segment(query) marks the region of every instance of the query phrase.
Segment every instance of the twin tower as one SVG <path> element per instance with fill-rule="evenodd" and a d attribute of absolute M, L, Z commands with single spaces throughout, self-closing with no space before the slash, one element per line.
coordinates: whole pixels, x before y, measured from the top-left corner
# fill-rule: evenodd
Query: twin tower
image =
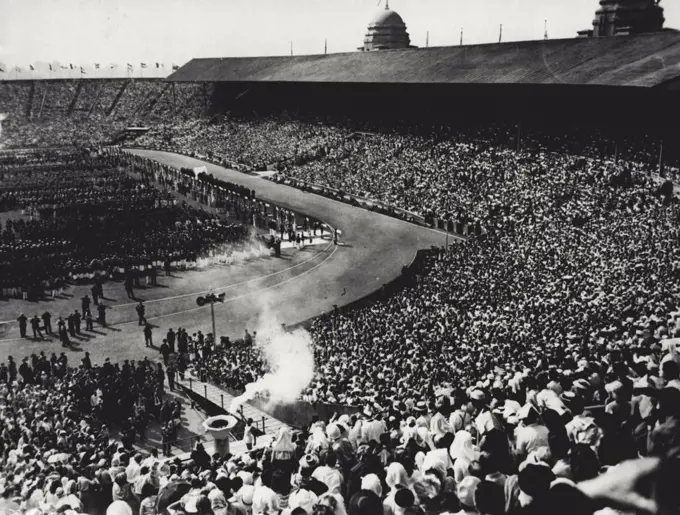
<path fill-rule="evenodd" d="M 662 31 L 664 23 L 663 9 L 659 4 L 661 0 L 600 0 L 600 7 L 597 11 L 593 23 L 593 28 L 579 31 L 578 36 L 583 37 L 604 37 L 620 35 L 629 35 Z M 399 14 L 389 9 L 389 1 L 387 1 L 384 9 L 379 12 L 370 23 L 362 46 L 358 50 L 365 51 L 410 48 L 411 44 L 405 23 Z"/>

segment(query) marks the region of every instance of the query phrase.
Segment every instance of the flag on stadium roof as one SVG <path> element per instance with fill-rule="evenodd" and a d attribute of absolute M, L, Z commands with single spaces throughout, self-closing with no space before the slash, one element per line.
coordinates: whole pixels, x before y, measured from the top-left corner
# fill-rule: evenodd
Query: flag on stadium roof
<path fill-rule="evenodd" d="M 147 67 L 146 63 L 139 63 L 141 64 L 141 68 L 147 68 Z"/>
<path fill-rule="evenodd" d="M 80 73 L 82 74 L 86 74 L 86 72 L 82 66 L 80 68 Z"/>
<path fill-rule="evenodd" d="M 118 65 L 114 63 L 112 64 L 111 64 L 110 68 L 113 69 L 118 67 Z"/>
<path fill-rule="evenodd" d="M 127 66 L 128 70 L 132 70 L 133 69 L 133 65 L 129 63 L 127 63 Z"/>
<path fill-rule="evenodd" d="M 22 70 L 19 66 L 15 66 L 15 71 L 17 72 L 21 72 Z"/>
<path fill-rule="evenodd" d="M 31 71 L 35 71 L 35 67 L 33 65 L 29 65 Z"/>
<path fill-rule="evenodd" d="M 47 65 L 49 66 L 49 70 L 52 71 L 53 71 L 53 67 L 52 64 Z"/>
<path fill-rule="evenodd" d="M 73 64 L 69 64 L 70 69 L 73 70 L 74 69 L 74 65 Z"/>
<path fill-rule="evenodd" d="M 64 65 L 61 65 L 61 69 L 69 69 L 68 66 Z"/>
<path fill-rule="evenodd" d="M 4 73 L 4 69 L 2 68 L 0 68 L 0 73 Z"/>
<path fill-rule="evenodd" d="M 95 69 L 100 69 L 100 65 L 99 63 L 95 63 Z"/>
<path fill-rule="evenodd" d="M 174 70 L 179 70 L 180 67 L 178 65 L 174 64 L 172 66 L 173 71 Z"/>

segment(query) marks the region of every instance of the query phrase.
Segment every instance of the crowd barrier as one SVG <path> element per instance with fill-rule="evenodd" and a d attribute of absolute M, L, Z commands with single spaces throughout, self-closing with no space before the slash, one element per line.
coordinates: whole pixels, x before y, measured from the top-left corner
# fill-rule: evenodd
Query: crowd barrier
<path fill-rule="evenodd" d="M 345 414 L 351 415 L 360 411 L 360 407 L 329 403 L 313 402 L 300 400 L 284 405 L 272 403 L 267 398 L 254 398 L 247 403 L 272 417 L 292 427 L 297 428 L 308 427 L 315 419 L 328 421 L 335 414 L 338 416 Z M 228 387 L 220 386 L 219 387 L 236 398 L 243 393 Z"/>
<path fill-rule="evenodd" d="M 307 427 L 316 420 L 328 421 L 335 415 L 339 416 L 344 414 L 351 415 L 360 412 L 360 407 L 335 404 L 319 403 L 312 403 L 300 400 L 294 403 L 285 405 L 273 404 L 264 399 L 255 399 L 250 401 L 251 405 L 290 426 L 296 428 L 301 429 Z"/>
<path fill-rule="evenodd" d="M 352 415 L 360 411 L 359 407 L 325 403 L 313 403 L 301 400 L 285 405 L 275 404 L 263 398 L 248 400 L 248 404 L 291 427 L 299 429 L 307 427 L 315 420 L 329 420 L 333 415 L 340 416 L 344 414 Z M 192 402 L 197 405 L 209 416 L 213 416 L 228 413 L 223 401 L 219 404 L 209 399 L 207 393 L 201 393 L 200 388 L 193 387 L 190 380 L 189 385 L 178 383 L 179 387 L 188 395 Z M 231 431 L 236 439 L 242 438 L 245 425 L 242 417 L 237 413 L 230 413 L 238 418 L 240 423 Z M 253 421 L 256 436 L 266 433 L 265 419 Z M 221 386 L 219 388 L 236 398 L 242 393 L 227 387 Z"/>

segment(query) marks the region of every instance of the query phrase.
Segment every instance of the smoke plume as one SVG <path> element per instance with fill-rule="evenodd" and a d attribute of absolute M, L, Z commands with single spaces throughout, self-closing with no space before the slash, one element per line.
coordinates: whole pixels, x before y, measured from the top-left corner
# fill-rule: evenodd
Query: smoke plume
<path fill-rule="evenodd" d="M 258 380 L 246 386 L 245 393 L 233 400 L 230 409 L 231 413 L 236 413 L 241 405 L 261 394 L 265 394 L 271 404 L 288 404 L 296 401 L 302 392 L 312 381 L 314 373 L 314 363 L 313 346 L 311 336 L 306 330 L 300 329 L 290 332 L 285 331 L 278 323 L 272 321 L 264 327 L 258 329 L 255 344 L 259 349 L 270 371 Z"/>

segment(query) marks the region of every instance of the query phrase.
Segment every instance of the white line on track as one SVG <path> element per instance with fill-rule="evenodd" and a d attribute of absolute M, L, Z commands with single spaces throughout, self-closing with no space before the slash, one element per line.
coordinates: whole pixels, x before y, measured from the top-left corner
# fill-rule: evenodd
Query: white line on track
<path fill-rule="evenodd" d="M 225 290 L 266 279 L 295 269 L 312 261 L 327 251 L 333 245 L 332 241 L 322 250 L 306 260 L 281 270 L 240 282 L 218 287 L 212 289 L 212 291 Z M 149 304 L 178 299 L 209 293 L 211 290 L 203 290 L 179 295 L 147 300 L 144 301 L 144 305 Z M 137 305 L 137 302 L 130 302 L 132 303 L 118 304 L 109 306 L 109 309 L 117 309 Z M 14 320 L 0 321 L 0 325 L 5 325 L 17 322 Z"/>
<path fill-rule="evenodd" d="M 267 287 L 252 291 L 248 293 L 224 300 L 224 304 L 260 293 L 274 288 L 296 279 L 312 271 L 320 266 L 333 256 L 337 250 L 339 246 L 335 246 L 332 252 L 329 254 L 321 261 L 309 269 L 299 274 Z M 146 320 L 154 320 L 186 313 L 197 311 L 202 309 L 206 309 L 209 305 L 198 307 L 166 314 L 150 317 Z M 130 320 L 132 321 L 109 324 L 109 326 L 124 326 L 139 322 L 136 320 Z M 25 338 L 13 338 L 9 339 L 1 339 L 0 343 L 18 341 L 25 341 Z"/>
<path fill-rule="evenodd" d="M 257 277 L 244 281 L 223 286 L 212 288 L 212 292 L 219 290 L 224 290 L 269 278 L 283 273 L 292 270 L 310 262 L 329 249 L 334 244 L 330 243 L 326 248 L 304 261 L 296 264 L 284 269 L 272 273 Z M 149 304 L 163 301 L 172 300 L 209 293 L 210 289 L 201 291 L 156 299 L 152 299 L 144 301 L 144 304 Z M 137 305 L 137 301 L 132 303 L 118 304 L 110 307 L 115 308 L 120 308 Z"/>

